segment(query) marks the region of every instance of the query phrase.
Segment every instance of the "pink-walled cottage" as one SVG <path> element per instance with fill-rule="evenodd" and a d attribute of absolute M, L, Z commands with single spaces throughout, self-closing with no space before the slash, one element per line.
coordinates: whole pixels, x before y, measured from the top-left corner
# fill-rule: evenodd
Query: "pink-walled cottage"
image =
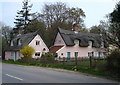
<path fill-rule="evenodd" d="M 100 35 L 91 33 L 82 33 L 78 32 L 78 29 L 75 25 L 74 30 L 66 30 L 59 28 L 58 27 L 58 31 L 54 40 L 53 46 L 50 48 L 50 52 L 54 54 L 58 54 L 57 55 L 58 60 L 59 58 L 63 58 L 63 57 L 68 59 L 78 57 L 87 57 L 91 56 L 98 57 L 105 57 L 106 53 L 106 49 L 107 45 L 105 41 L 104 41 Z"/>
<path fill-rule="evenodd" d="M 32 55 L 32 58 L 40 58 L 42 54 L 44 54 L 50 51 L 49 50 L 48 48 L 42 39 L 39 33 L 38 32 L 38 31 L 35 32 L 21 35 L 17 35 L 13 40 L 12 39 L 10 45 L 5 51 L 5 58 L 6 60 L 11 59 L 15 60 L 14 61 L 21 58 L 22 57 L 24 56 L 20 53 L 20 51 L 23 47 L 27 45 L 30 46 L 35 49 L 35 54 Z"/>

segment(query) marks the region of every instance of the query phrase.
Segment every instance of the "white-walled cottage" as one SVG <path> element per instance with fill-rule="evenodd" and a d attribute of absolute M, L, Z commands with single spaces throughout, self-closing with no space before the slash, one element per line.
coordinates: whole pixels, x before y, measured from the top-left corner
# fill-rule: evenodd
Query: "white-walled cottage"
<path fill-rule="evenodd" d="M 74 25 L 74 30 L 66 30 L 59 28 L 58 29 L 56 36 L 54 40 L 53 46 L 50 48 L 50 52 L 54 54 L 56 53 L 58 58 L 62 58 L 64 57 L 68 59 L 78 57 L 86 57 L 90 56 L 99 57 L 104 57 L 106 54 L 106 49 L 107 45 L 105 41 L 106 40 L 103 40 L 101 36 L 97 34 L 89 33 L 82 33 L 78 32 L 78 26 L 76 25 Z"/>
<path fill-rule="evenodd" d="M 30 46 L 35 49 L 35 54 L 32 55 L 32 58 L 40 58 L 42 54 L 44 54 L 50 51 L 49 50 L 48 48 L 42 39 L 39 33 L 38 32 L 37 30 L 36 32 L 25 34 L 16 36 L 13 40 L 12 39 L 10 45 L 7 49 L 6 47 L 5 54 L 5 58 L 6 60 L 11 59 L 12 59 L 16 60 L 21 58 L 22 57 L 24 56 L 20 53 L 20 51 L 23 47 L 27 45 Z"/>

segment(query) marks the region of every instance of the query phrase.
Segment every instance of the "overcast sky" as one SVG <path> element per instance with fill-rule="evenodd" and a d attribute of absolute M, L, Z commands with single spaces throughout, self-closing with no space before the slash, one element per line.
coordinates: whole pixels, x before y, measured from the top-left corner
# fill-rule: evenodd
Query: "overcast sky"
<path fill-rule="evenodd" d="M 84 20 L 85 20 L 84 22 L 86 27 L 89 28 L 94 25 L 98 25 L 100 21 L 101 20 L 105 20 L 106 18 L 105 16 L 113 11 L 115 7 L 115 4 L 119 1 L 117 0 L 30 0 L 30 3 L 33 3 L 33 6 L 31 12 L 39 12 L 39 14 L 42 10 L 42 6 L 43 7 L 45 3 L 63 2 L 67 4 L 67 6 L 72 7 L 78 7 L 82 9 L 85 13 L 86 17 Z M 5 22 L 3 23 L 9 26 L 14 27 L 14 20 L 17 10 L 21 10 L 22 6 L 22 1 L 24 0 L 0 0 L 0 21 Z"/>

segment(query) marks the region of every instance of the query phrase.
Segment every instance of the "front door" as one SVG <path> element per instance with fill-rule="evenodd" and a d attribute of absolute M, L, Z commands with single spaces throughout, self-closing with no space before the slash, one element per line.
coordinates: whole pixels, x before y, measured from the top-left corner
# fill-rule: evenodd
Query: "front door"
<path fill-rule="evenodd" d="M 101 52 L 98 52 L 98 56 L 100 59 L 101 53 Z"/>
<path fill-rule="evenodd" d="M 71 54 L 70 52 L 67 52 L 67 60 L 70 60 Z"/>

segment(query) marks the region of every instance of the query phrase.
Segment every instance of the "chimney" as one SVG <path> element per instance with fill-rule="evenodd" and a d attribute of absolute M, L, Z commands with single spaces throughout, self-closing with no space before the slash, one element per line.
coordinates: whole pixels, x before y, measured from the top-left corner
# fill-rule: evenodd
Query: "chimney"
<path fill-rule="evenodd" d="M 18 30 L 18 35 L 19 37 L 22 33 L 22 29 L 21 26 Z"/>
<path fill-rule="evenodd" d="M 76 33 L 78 33 L 78 25 L 75 21 L 73 24 L 73 31 Z"/>

